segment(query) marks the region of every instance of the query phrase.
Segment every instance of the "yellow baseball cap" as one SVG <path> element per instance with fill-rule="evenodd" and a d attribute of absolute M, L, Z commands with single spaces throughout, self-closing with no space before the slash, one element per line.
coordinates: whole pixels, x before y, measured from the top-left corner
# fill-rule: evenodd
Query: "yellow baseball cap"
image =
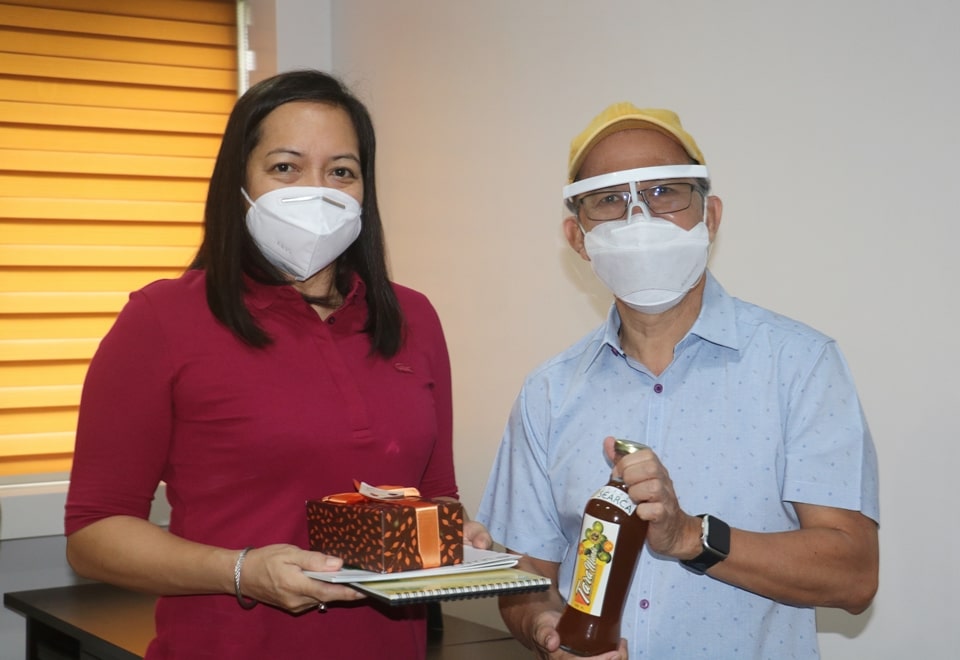
<path fill-rule="evenodd" d="M 691 158 L 701 165 L 705 165 L 704 157 L 692 136 L 684 130 L 676 113 L 665 109 L 641 109 L 628 102 L 620 102 L 609 106 L 593 119 L 584 131 L 574 138 L 571 144 L 568 172 L 568 184 L 573 182 L 590 150 L 603 138 L 618 131 L 636 128 L 653 128 L 671 137 L 681 144 Z"/>

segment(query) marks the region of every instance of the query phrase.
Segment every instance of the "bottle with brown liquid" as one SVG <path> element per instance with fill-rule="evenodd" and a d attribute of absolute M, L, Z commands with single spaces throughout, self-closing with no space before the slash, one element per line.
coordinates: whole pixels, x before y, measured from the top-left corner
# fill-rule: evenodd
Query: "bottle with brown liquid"
<path fill-rule="evenodd" d="M 612 477 L 610 481 L 594 494 L 585 507 L 572 584 L 565 608 L 557 625 L 562 649 L 580 656 L 591 656 L 616 650 L 620 641 L 620 622 L 627 591 L 646 536 L 648 523 L 633 514 L 636 506 L 629 497 L 626 486 L 621 479 Z M 643 444 L 617 439 L 614 447 L 618 458 L 647 447 Z"/>

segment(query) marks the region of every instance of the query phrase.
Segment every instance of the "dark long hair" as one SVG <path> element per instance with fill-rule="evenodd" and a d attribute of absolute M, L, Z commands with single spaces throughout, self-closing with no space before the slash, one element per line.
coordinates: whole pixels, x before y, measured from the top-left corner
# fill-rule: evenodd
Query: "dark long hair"
<path fill-rule="evenodd" d="M 371 118 L 365 106 L 336 78 L 315 70 L 298 70 L 279 74 L 255 84 L 239 98 L 229 118 L 210 181 L 204 216 L 204 239 L 190 268 L 206 270 L 206 298 L 213 315 L 244 342 L 260 348 L 271 343 L 271 338 L 255 321 L 243 301 L 245 275 L 256 281 L 277 285 L 286 284 L 284 277 L 261 253 L 248 232 L 245 221 L 245 203 L 241 194 L 249 156 L 261 137 L 261 121 L 280 105 L 293 101 L 312 101 L 325 103 L 344 109 L 350 117 L 358 139 L 363 181 L 362 230 L 358 238 L 336 261 L 336 285 L 341 294 L 347 294 L 352 272 L 358 274 L 366 284 L 367 323 L 364 329 L 371 337 L 371 350 L 389 357 L 398 351 L 402 341 L 402 316 L 387 272 L 383 230 L 377 202 L 375 179 L 375 135 Z"/>

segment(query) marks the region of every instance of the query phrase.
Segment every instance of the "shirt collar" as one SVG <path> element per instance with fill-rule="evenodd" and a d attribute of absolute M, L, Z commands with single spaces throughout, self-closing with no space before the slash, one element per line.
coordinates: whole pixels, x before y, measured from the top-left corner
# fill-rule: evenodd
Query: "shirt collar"
<path fill-rule="evenodd" d="M 740 350 L 740 343 L 737 331 L 734 301 L 708 270 L 705 274 L 706 279 L 701 309 L 697 319 L 688 334 L 681 340 L 680 344 L 690 341 L 691 336 L 698 337 L 706 341 L 735 350 Z M 592 353 L 586 363 L 588 367 L 594 362 L 602 350 L 611 350 L 622 356 L 619 332 L 621 321 L 616 305 L 612 303 L 605 322 L 598 331 Z"/>
<path fill-rule="evenodd" d="M 737 329 L 735 304 L 734 298 L 729 295 L 708 270 L 706 276 L 706 282 L 700 314 L 689 333 L 717 345 L 740 351 L 741 344 Z"/>

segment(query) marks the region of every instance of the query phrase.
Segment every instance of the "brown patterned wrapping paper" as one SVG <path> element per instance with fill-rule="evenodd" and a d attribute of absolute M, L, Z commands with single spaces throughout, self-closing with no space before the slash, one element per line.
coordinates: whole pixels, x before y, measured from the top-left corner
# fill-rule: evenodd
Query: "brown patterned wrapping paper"
<path fill-rule="evenodd" d="M 463 563 L 463 510 L 460 503 L 407 498 L 387 501 L 368 499 L 357 493 L 344 493 L 317 500 L 310 500 L 306 502 L 310 549 L 342 558 L 346 565 L 382 573 L 387 573 Z"/>

